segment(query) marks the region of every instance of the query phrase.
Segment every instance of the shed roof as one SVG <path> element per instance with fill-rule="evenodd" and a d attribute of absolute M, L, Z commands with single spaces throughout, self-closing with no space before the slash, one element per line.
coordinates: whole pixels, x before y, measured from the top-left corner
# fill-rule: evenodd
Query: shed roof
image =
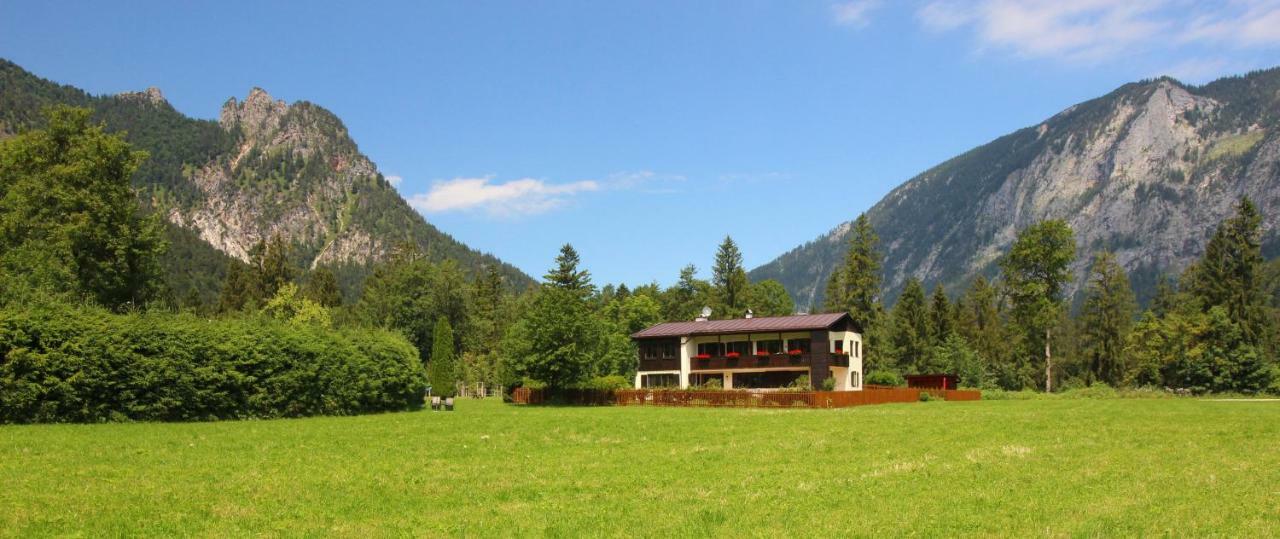
<path fill-rule="evenodd" d="M 817 314 L 704 321 L 672 322 L 658 324 L 631 335 L 634 339 L 714 334 L 751 333 L 815 330 L 828 329 L 843 319 L 851 316 L 846 312 Z"/>

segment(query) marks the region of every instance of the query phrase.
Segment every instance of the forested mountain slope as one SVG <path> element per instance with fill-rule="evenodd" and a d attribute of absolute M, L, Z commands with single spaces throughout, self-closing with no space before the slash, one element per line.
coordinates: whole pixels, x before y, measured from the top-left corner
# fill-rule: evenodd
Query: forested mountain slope
<path fill-rule="evenodd" d="M 192 119 L 174 110 L 157 89 L 111 96 L 93 96 L 81 90 L 42 79 L 5 60 L 0 60 L 0 137 L 41 123 L 40 109 L 53 103 L 89 107 L 109 131 L 126 131 L 128 141 L 151 155 L 133 178 L 145 205 L 162 214 L 174 229 L 168 235 L 181 255 L 166 258 L 171 286 L 180 298 L 195 290 L 206 296 L 210 285 L 218 283 L 227 255 L 246 262 L 254 245 L 277 234 L 289 241 L 299 266 L 332 265 L 352 289 L 370 267 L 400 245 L 415 245 L 435 260 L 454 259 L 468 272 L 487 264 L 497 264 L 508 281 L 519 289 L 534 281 L 520 271 L 488 254 L 473 250 L 427 223 L 394 189 L 350 137 L 340 119 L 323 108 L 305 101 L 287 105 L 255 87 L 242 102 L 234 98 L 225 102 L 218 121 Z M 194 266 L 190 260 L 209 261 Z"/>
<path fill-rule="evenodd" d="M 1177 274 L 1201 252 L 1215 225 L 1230 214 L 1241 196 L 1252 197 L 1264 215 L 1264 254 L 1270 258 L 1280 253 L 1280 68 L 1222 79 L 1196 88 L 1165 78 L 1125 85 L 1103 97 L 1070 107 L 1037 125 L 1021 129 L 933 167 L 896 188 L 867 212 L 881 242 L 887 298 L 892 303 L 910 275 L 920 278 L 928 288 L 939 282 L 954 291 L 977 275 L 995 276 L 997 261 L 1023 227 L 1044 219 L 1065 218 L 1075 232 L 1079 255 L 1072 268 L 1075 279 L 1068 293 L 1077 292 L 1094 253 L 1111 249 L 1132 278 L 1140 298 L 1149 297 L 1159 273 Z M 848 222 L 750 272 L 753 280 L 772 278 L 783 282 L 800 306 L 820 306 L 827 278 L 844 253 L 849 226 Z"/>

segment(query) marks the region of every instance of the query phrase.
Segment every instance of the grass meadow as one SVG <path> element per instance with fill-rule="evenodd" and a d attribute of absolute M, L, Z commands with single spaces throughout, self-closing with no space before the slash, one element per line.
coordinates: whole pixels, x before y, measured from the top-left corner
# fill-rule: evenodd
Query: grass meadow
<path fill-rule="evenodd" d="M 455 412 L 417 412 L 366 416 L 206 423 L 0 426 L 0 533 L 9 536 L 219 536 L 267 535 L 398 536 L 740 536 L 792 535 L 1177 536 L 1280 536 L 1280 402 L 1227 402 L 1190 399 L 1124 400 L 943 401 L 830 410 L 790 410 L 624 407 L 519 407 L 492 400 L 463 400 Z"/>

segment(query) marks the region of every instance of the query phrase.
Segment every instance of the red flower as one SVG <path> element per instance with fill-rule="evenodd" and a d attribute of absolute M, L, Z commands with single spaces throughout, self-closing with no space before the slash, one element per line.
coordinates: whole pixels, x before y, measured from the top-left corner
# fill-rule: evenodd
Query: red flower
<path fill-rule="evenodd" d="M 727 358 L 739 358 L 741 354 L 738 352 L 728 352 L 726 355 Z"/>
<path fill-rule="evenodd" d="M 788 354 L 794 356 L 798 356 L 803 354 L 803 351 L 799 349 L 795 349 L 788 351 Z"/>
<path fill-rule="evenodd" d="M 695 357 L 698 359 L 710 359 L 710 354 L 702 353 L 703 354 L 699 354 Z"/>
<path fill-rule="evenodd" d="M 758 350 L 755 354 L 756 356 L 761 357 L 766 357 L 770 355 L 770 352 L 766 350 Z"/>

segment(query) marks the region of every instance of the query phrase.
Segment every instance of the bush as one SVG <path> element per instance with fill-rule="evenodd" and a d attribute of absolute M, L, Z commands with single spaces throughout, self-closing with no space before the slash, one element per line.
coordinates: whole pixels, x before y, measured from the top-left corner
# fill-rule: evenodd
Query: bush
<path fill-rule="evenodd" d="M 426 381 L 416 349 L 398 335 L 378 330 L 344 331 L 257 317 L 207 321 L 190 315 L 152 314 L 115 315 L 97 308 L 44 305 L 0 312 L 0 423 L 142 420 L 174 421 L 340 415 L 420 408 Z"/>
<path fill-rule="evenodd" d="M 896 372 L 890 371 L 873 371 L 868 373 L 865 379 L 866 384 L 887 386 L 902 387 L 906 386 L 906 382 L 904 378 Z"/>
<path fill-rule="evenodd" d="M 919 394 L 919 401 L 926 402 L 931 401 L 932 397 L 930 393 L 926 391 L 921 391 Z"/>
<path fill-rule="evenodd" d="M 596 377 L 576 385 L 572 389 L 603 391 L 609 391 L 623 389 L 632 389 L 632 384 L 626 377 L 618 375 L 603 376 Z M 545 388 L 545 383 L 542 387 Z"/>
<path fill-rule="evenodd" d="M 824 379 L 821 385 L 821 389 L 824 391 L 832 391 L 835 389 L 836 383 L 835 379 L 832 377 L 828 377 Z"/>
<path fill-rule="evenodd" d="M 812 387 L 809 375 L 805 374 L 798 377 L 790 384 L 785 389 L 791 390 L 808 391 L 812 390 Z"/>

